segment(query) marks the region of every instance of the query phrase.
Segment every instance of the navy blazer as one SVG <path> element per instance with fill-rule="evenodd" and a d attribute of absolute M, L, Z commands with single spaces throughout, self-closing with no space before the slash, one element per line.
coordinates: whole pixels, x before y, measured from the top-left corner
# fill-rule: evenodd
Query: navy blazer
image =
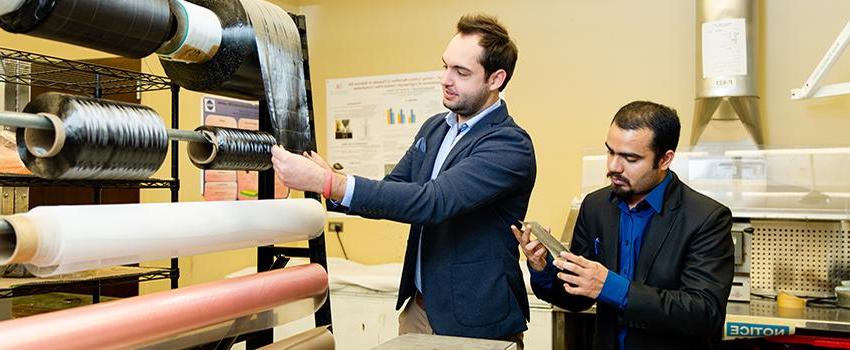
<path fill-rule="evenodd" d="M 729 208 L 686 186 L 673 172 L 673 178 L 666 189 L 661 213 L 655 213 L 644 235 L 642 247 L 635 265 L 635 274 L 627 295 L 627 306 L 621 312 L 617 307 L 597 302 L 594 349 L 617 349 L 617 329 L 622 325 L 628 327 L 625 349 L 708 349 L 712 339 L 720 339 L 725 318 L 726 304 L 731 288 L 734 270 L 733 244 L 731 236 L 732 217 Z M 587 194 L 581 205 L 570 248 L 573 253 L 601 263 L 612 271 L 618 271 L 619 261 L 619 226 L 620 210 L 611 197 L 611 186 Z M 568 310 L 579 311 L 590 308 L 596 300 L 566 293 L 561 280 L 556 279 L 551 290 L 532 282 L 532 288 L 538 297 Z"/>
<path fill-rule="evenodd" d="M 502 106 L 490 112 L 462 137 L 447 156 L 440 174 L 432 181 L 431 174 L 440 145 L 449 128 L 444 119 L 446 112 L 433 116 L 422 125 L 411 146 L 390 174 L 380 181 L 355 176 L 355 191 L 347 213 L 375 219 L 386 219 L 411 224 L 396 308 L 400 308 L 415 292 L 414 278 L 420 235 L 422 239 L 421 272 L 423 295 L 430 323 L 436 334 L 484 338 L 499 338 L 525 331 L 529 312 L 527 296 L 518 262 L 519 254 L 517 241 L 508 227 L 525 217 L 536 174 L 536 161 L 530 136 L 513 121 L 503 100 Z"/>

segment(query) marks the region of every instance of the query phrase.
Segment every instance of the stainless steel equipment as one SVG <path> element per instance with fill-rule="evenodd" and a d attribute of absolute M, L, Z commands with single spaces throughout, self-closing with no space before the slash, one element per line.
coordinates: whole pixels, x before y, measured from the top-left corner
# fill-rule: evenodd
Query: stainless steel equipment
<path fill-rule="evenodd" d="M 764 138 L 761 126 L 758 104 L 758 24 L 759 20 L 757 0 L 698 0 L 696 8 L 696 96 L 690 145 L 709 143 L 744 144 L 755 146 L 764 144 Z M 746 132 L 736 132 L 742 125 Z"/>

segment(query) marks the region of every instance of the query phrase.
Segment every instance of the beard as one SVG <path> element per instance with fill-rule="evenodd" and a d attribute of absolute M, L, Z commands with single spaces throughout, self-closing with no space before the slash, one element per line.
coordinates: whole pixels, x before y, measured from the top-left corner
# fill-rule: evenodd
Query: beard
<path fill-rule="evenodd" d="M 632 181 L 626 178 L 620 173 L 608 172 L 606 177 L 613 179 L 615 178 L 619 181 L 624 183 L 624 185 L 616 185 L 612 180 L 611 185 L 612 191 L 614 195 L 621 199 L 627 200 L 636 196 L 640 196 L 648 194 L 664 177 L 657 178 L 653 177 L 645 177 L 635 180 L 637 181 L 633 185 Z"/>
<path fill-rule="evenodd" d="M 627 199 L 635 194 L 630 182 L 627 178 L 621 176 L 621 174 L 610 172 L 608 172 L 606 176 L 611 179 L 615 178 L 619 181 L 625 183 L 625 185 L 617 185 L 612 180 L 611 184 L 612 192 L 618 197 L 622 199 Z"/>
<path fill-rule="evenodd" d="M 458 97 L 457 101 L 451 102 L 444 100 L 443 101 L 444 106 L 451 111 L 460 116 L 466 117 L 470 117 L 479 112 L 487 101 L 489 96 L 489 91 L 485 88 L 483 88 L 472 95 L 457 95 Z"/>

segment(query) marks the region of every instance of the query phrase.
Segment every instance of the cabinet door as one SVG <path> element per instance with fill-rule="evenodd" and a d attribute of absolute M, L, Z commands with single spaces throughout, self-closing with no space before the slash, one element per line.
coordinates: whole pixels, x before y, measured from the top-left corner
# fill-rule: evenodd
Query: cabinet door
<path fill-rule="evenodd" d="M 394 308 L 396 295 L 366 294 L 349 294 L 333 293 L 331 297 L 332 303 L 332 318 L 336 348 L 340 350 L 353 349 L 370 349 L 397 336 L 398 329 L 397 312 Z"/>

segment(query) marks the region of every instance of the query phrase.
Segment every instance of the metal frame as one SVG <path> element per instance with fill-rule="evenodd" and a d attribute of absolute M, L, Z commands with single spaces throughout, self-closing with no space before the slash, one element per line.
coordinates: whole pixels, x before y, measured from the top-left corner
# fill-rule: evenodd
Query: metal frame
<path fill-rule="evenodd" d="M 171 82 L 168 78 L 121 69 L 4 48 L 0 48 L 0 64 L 5 66 L 23 62 L 29 63 L 30 68 L 24 71 L 8 72 L 4 70 L 0 76 L 0 82 L 22 85 L 43 87 L 63 90 L 97 98 L 111 95 L 162 90 L 171 90 L 171 100 L 172 128 L 177 128 L 179 119 L 179 86 Z M 121 188 L 126 189 L 170 189 L 172 202 L 179 202 L 179 158 L 177 150 L 177 141 L 171 141 L 171 179 L 117 180 L 49 180 L 27 175 L 7 174 L 0 174 L 0 186 L 19 187 L 88 187 L 93 189 L 93 200 L 96 205 L 101 203 L 103 189 Z M 107 285 L 163 279 L 170 278 L 172 290 L 179 286 L 179 262 L 177 258 L 171 258 L 170 267 L 157 272 L 124 278 L 110 278 L 94 281 L 73 281 L 52 283 L 37 287 L 23 287 L 10 290 L 0 290 L 0 298 L 50 292 L 62 287 L 77 286 L 90 286 L 94 289 L 92 295 L 94 304 L 100 301 L 101 287 Z"/>
<path fill-rule="evenodd" d="M 161 269 L 159 270 L 146 272 L 132 275 L 107 277 L 100 279 L 79 281 L 73 280 L 52 282 L 41 284 L 25 285 L 8 288 L 0 289 L 0 298 L 6 298 L 33 295 L 60 291 L 69 287 L 76 287 L 98 289 L 107 286 L 118 285 L 126 283 L 150 281 L 171 278 L 174 274 L 180 272 L 169 269 Z M 93 298 L 99 300 L 100 296 L 98 292 Z"/>
<path fill-rule="evenodd" d="M 21 187 L 44 187 L 48 186 L 55 187 L 92 187 L 111 188 L 134 189 L 179 189 L 179 180 L 152 179 L 138 180 L 101 180 L 97 181 L 89 180 L 52 180 L 44 179 L 29 175 L 7 174 L 0 174 L 0 186 Z"/>
<path fill-rule="evenodd" d="M 14 84 L 38 86 L 76 92 L 94 97 L 126 93 L 134 93 L 172 89 L 172 84 L 169 79 L 154 75 L 130 71 L 116 68 L 64 59 L 5 48 L 0 48 L 0 61 L 5 63 L 7 60 L 30 63 L 31 67 L 29 71 L 11 75 L 7 74 L 0 75 L 0 81 Z M 32 67 L 37 67 L 46 69 L 33 71 Z M 82 83 L 80 78 L 87 80 L 92 79 Z"/>
<path fill-rule="evenodd" d="M 794 100 L 831 96 L 842 95 L 850 93 L 850 82 L 846 83 L 840 83 L 821 86 L 821 82 L 824 77 L 845 50 L 850 40 L 850 20 L 845 26 L 819 63 L 801 88 L 791 90 L 791 99 Z"/>
<path fill-rule="evenodd" d="M 327 260 L 324 231 L 322 234 L 308 242 L 308 248 L 301 248 L 266 246 L 257 247 L 257 268 L 258 272 L 266 271 L 285 267 L 291 257 L 309 257 L 311 263 L 317 263 L 327 270 Z M 311 149 L 316 151 L 316 135 L 309 63 L 306 27 L 306 18 L 302 15 L 295 15 L 290 13 L 296 24 L 301 38 L 303 63 L 311 137 Z M 273 329 L 268 329 L 239 337 L 236 341 L 246 340 L 247 349 L 255 349 L 273 343 Z M 259 173 L 259 199 L 274 199 L 274 171 L 270 169 Z M 331 299 L 329 294 L 326 302 L 314 313 L 315 326 L 328 326 L 332 331 L 331 306 Z M 260 130 L 269 131 L 271 127 L 268 115 L 267 104 L 261 101 L 260 106 Z M 304 197 L 322 201 L 321 195 L 317 193 L 307 192 Z"/>

